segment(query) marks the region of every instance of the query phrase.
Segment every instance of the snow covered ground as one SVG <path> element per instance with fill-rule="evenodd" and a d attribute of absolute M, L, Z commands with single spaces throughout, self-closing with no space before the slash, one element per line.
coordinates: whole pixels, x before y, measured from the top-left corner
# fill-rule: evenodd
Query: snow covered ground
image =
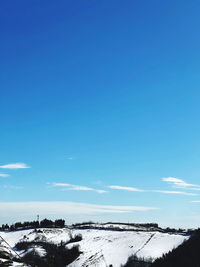
<path fill-rule="evenodd" d="M 165 253 L 181 244 L 188 237 L 180 235 L 162 233 L 158 232 L 134 232 L 130 231 L 126 232 L 113 231 L 101 230 L 77 230 L 73 232 L 75 233 L 82 234 L 83 240 L 79 242 L 80 248 L 83 253 L 75 262 L 70 265 L 71 267 L 88 266 L 105 267 L 111 264 L 115 267 L 118 267 L 126 262 L 129 256 L 135 254 L 139 257 L 148 258 L 152 258 L 154 259 L 161 256 Z"/>
<path fill-rule="evenodd" d="M 83 238 L 81 241 L 75 243 L 71 243 L 66 246 L 70 247 L 75 245 L 79 245 L 82 252 L 83 252 L 76 261 L 69 265 L 71 267 L 87 267 L 85 266 L 105 267 L 111 264 L 115 267 L 119 267 L 126 262 L 129 256 L 135 254 L 139 257 L 148 258 L 152 258 L 154 259 L 171 250 L 181 244 L 184 240 L 189 239 L 187 235 L 162 233 L 158 231 L 118 231 L 104 230 L 88 229 L 84 230 L 70 229 L 42 229 L 38 233 L 33 230 L 25 230 L 10 232 L 0 232 L 0 235 L 6 240 L 10 247 L 5 242 L 1 241 L 1 248 L 8 249 L 13 255 L 14 253 L 12 249 L 18 241 L 41 241 L 52 242 L 57 244 L 61 242 L 61 241 L 66 242 L 69 240 L 71 235 L 81 234 Z M 38 247 L 37 249 L 38 253 L 44 254 L 45 252 Z"/>

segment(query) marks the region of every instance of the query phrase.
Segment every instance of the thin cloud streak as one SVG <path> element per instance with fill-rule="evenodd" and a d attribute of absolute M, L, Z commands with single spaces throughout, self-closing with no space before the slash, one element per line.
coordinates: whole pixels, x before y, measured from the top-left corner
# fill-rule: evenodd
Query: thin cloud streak
<path fill-rule="evenodd" d="M 158 193 L 169 194 L 186 195 L 191 196 L 195 196 L 198 194 L 184 192 L 182 191 L 178 191 L 162 190 L 142 190 L 137 188 L 131 187 L 127 187 L 115 185 L 111 185 L 113 186 L 108 186 L 108 188 L 119 190 L 122 190 L 136 192 L 153 192 Z"/>
<path fill-rule="evenodd" d="M 108 185 L 107 188 L 115 190 L 129 191 L 132 192 L 150 192 L 166 194 L 173 195 L 179 195 L 192 196 L 196 196 L 199 194 L 184 192 L 185 191 L 166 190 L 144 190 L 133 187 L 122 186 L 118 185 Z M 99 193 L 105 193 L 108 191 L 102 190 L 98 190 L 90 187 L 84 186 L 76 185 L 65 183 L 47 183 L 54 187 L 60 187 L 62 191 L 68 190 L 81 191 L 91 191 Z M 167 177 L 169 178 L 162 178 L 167 182 L 178 183 L 185 184 L 185 182 L 180 179 L 171 177 Z"/>
<path fill-rule="evenodd" d="M 12 164 L 1 165 L 0 168 L 3 169 L 21 169 L 30 168 L 30 166 L 29 166 L 24 163 L 10 163 Z"/>
<path fill-rule="evenodd" d="M 76 185 L 65 183 L 52 183 L 51 185 L 54 187 L 61 187 L 63 191 L 64 190 L 68 190 L 83 191 L 91 191 L 99 193 L 100 194 L 108 192 L 104 190 L 100 190 L 92 188 L 85 186 Z"/>
<path fill-rule="evenodd" d="M 128 187 L 116 185 L 112 185 L 107 187 L 111 189 L 121 190 L 130 191 L 139 192 L 143 192 L 145 191 L 137 188 L 132 187 Z"/>
<path fill-rule="evenodd" d="M 5 178 L 10 176 L 11 175 L 7 174 L 0 173 L 0 177 Z"/>
<path fill-rule="evenodd" d="M 197 196 L 197 194 L 184 192 L 182 191 L 175 191 L 161 190 L 155 190 L 151 191 L 154 192 L 166 194 L 175 194 L 182 195 L 193 196 Z"/>

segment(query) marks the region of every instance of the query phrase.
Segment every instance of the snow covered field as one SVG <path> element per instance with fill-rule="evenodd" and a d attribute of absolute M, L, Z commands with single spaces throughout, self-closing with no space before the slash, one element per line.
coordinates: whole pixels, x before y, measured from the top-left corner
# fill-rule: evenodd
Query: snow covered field
<path fill-rule="evenodd" d="M 8 243 L 13 248 L 18 241 L 44 241 L 56 243 L 65 242 L 69 240 L 71 235 L 81 234 L 83 238 L 81 241 L 75 243 L 71 243 L 66 246 L 70 247 L 76 245 L 80 245 L 80 250 L 83 252 L 76 261 L 69 265 L 71 267 L 87 267 L 85 266 L 105 267 L 111 264 L 115 267 L 119 267 L 126 262 L 129 256 L 135 254 L 139 257 L 150 258 L 150 257 L 154 259 L 171 250 L 181 244 L 184 240 L 188 239 L 188 236 L 177 234 L 173 234 L 163 233 L 156 231 L 121 231 L 99 230 L 90 229 L 84 230 L 79 230 L 75 229 L 70 230 L 66 229 L 41 229 L 41 232 L 38 233 L 33 230 L 25 230 L 10 232 L 0 232 L 0 234 Z M 14 253 L 5 242 L 1 242 L 1 248 L 4 249 L 8 248 L 11 253 Z M 44 254 L 45 252 L 37 248 L 38 253 Z"/>
<path fill-rule="evenodd" d="M 187 237 L 180 235 L 170 234 L 166 234 L 158 232 L 124 232 L 101 230 L 76 230 L 75 233 L 79 233 L 83 235 L 83 240 L 79 242 L 81 250 L 83 253 L 75 262 L 70 265 L 72 267 L 85 266 L 92 266 L 105 267 L 111 264 L 115 267 L 119 267 L 120 265 L 125 263 L 130 255 L 135 254 L 139 257 L 150 258 L 150 257 L 154 259 L 171 250 L 181 244 Z"/>

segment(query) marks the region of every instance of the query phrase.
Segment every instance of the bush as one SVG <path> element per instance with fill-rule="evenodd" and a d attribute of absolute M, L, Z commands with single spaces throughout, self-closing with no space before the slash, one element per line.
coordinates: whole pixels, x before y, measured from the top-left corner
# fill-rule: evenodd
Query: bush
<path fill-rule="evenodd" d="M 82 235 L 80 234 L 76 235 L 74 236 L 76 237 L 72 237 L 66 244 L 78 242 L 82 240 Z"/>
<path fill-rule="evenodd" d="M 126 263 L 123 267 L 147 267 L 151 266 L 152 261 L 150 260 L 146 261 L 143 259 L 139 258 L 135 255 L 133 255 L 129 257 Z"/>
<path fill-rule="evenodd" d="M 16 244 L 15 248 L 21 250 L 21 249 L 27 251 L 28 249 L 32 247 L 39 246 L 43 248 L 46 252 L 46 255 L 42 257 L 41 256 L 36 254 L 34 250 L 34 248 L 32 251 L 28 252 L 21 258 L 22 262 L 23 262 L 34 267 L 34 266 L 41 267 L 63 267 L 69 264 L 75 260 L 80 254 L 79 247 L 75 246 L 70 249 L 66 248 L 64 244 L 57 245 L 55 244 L 43 242 L 20 242 Z"/>

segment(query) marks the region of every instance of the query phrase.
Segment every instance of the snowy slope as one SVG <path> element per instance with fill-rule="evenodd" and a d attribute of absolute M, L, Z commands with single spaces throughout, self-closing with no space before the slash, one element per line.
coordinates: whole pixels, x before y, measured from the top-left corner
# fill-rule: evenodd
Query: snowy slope
<path fill-rule="evenodd" d="M 41 229 L 41 231 L 35 232 L 35 231 L 31 229 L 32 230 L 24 230 L 8 232 L 0 232 L 0 251 L 7 251 L 11 258 L 16 257 L 18 258 L 17 253 L 20 257 L 24 255 L 24 251 L 15 251 L 14 248 L 16 244 L 20 241 L 42 241 L 47 242 L 60 243 L 61 241 L 65 242 L 69 240 L 70 238 L 69 234 L 69 230 L 65 229 Z M 29 252 L 34 249 L 34 252 L 42 257 L 46 254 L 45 250 L 39 246 L 34 246 L 27 251 Z M 26 265 L 15 262 L 11 265 L 12 266 L 18 267 L 23 266 L 28 266 Z M 5 260 L 0 258 L 0 262 L 4 262 Z"/>
<path fill-rule="evenodd" d="M 0 232 L 0 236 L 1 236 L 8 242 L 11 247 L 15 246 L 16 243 L 23 240 L 24 241 L 44 241 L 56 243 L 63 241 L 65 242 L 69 240 L 69 230 L 67 229 L 39 229 L 42 231 L 38 231 L 36 232 L 32 229 L 30 230 L 26 230 L 7 232 Z"/>
<path fill-rule="evenodd" d="M 119 267 L 126 262 L 129 256 L 135 254 L 139 257 L 149 258 L 150 257 L 154 259 L 171 250 L 181 244 L 184 240 L 188 239 L 188 236 L 177 234 L 162 233 L 157 231 L 121 231 L 99 230 L 93 229 L 83 230 L 71 229 L 73 230 L 65 229 L 42 229 L 38 233 L 33 230 L 26 230 L 11 232 L 0 232 L 0 235 L 9 243 L 11 247 L 14 247 L 16 243 L 23 240 L 32 241 L 43 241 L 52 242 L 57 244 L 61 242 L 61 241 L 66 242 L 69 240 L 71 235 L 81 234 L 83 238 L 82 240 L 76 243 L 71 243 L 66 246 L 70 247 L 75 245 L 79 245 L 82 252 L 83 252 L 76 261 L 69 265 L 72 267 L 87 267 L 85 266 L 105 267 L 111 264 L 115 267 Z M 41 251 L 40 247 L 35 249 L 40 253 L 44 255 L 45 251 Z M 11 250 L 8 246 L 7 250 Z M 4 250 L 6 245 L 4 243 Z M 24 253 L 22 251 L 18 253 Z"/>
<path fill-rule="evenodd" d="M 130 231 L 126 232 L 111 231 L 101 230 L 76 230 L 75 233 L 79 233 L 83 235 L 83 240 L 79 242 L 80 248 L 83 253 L 75 262 L 70 265 L 71 267 L 88 266 L 105 267 L 111 264 L 115 267 L 118 267 L 126 262 L 129 256 L 135 254 L 139 257 L 150 258 L 150 257 L 154 259 L 171 250 L 181 244 L 188 237 L 180 235 L 163 233 L 157 232 L 134 232 Z"/>

